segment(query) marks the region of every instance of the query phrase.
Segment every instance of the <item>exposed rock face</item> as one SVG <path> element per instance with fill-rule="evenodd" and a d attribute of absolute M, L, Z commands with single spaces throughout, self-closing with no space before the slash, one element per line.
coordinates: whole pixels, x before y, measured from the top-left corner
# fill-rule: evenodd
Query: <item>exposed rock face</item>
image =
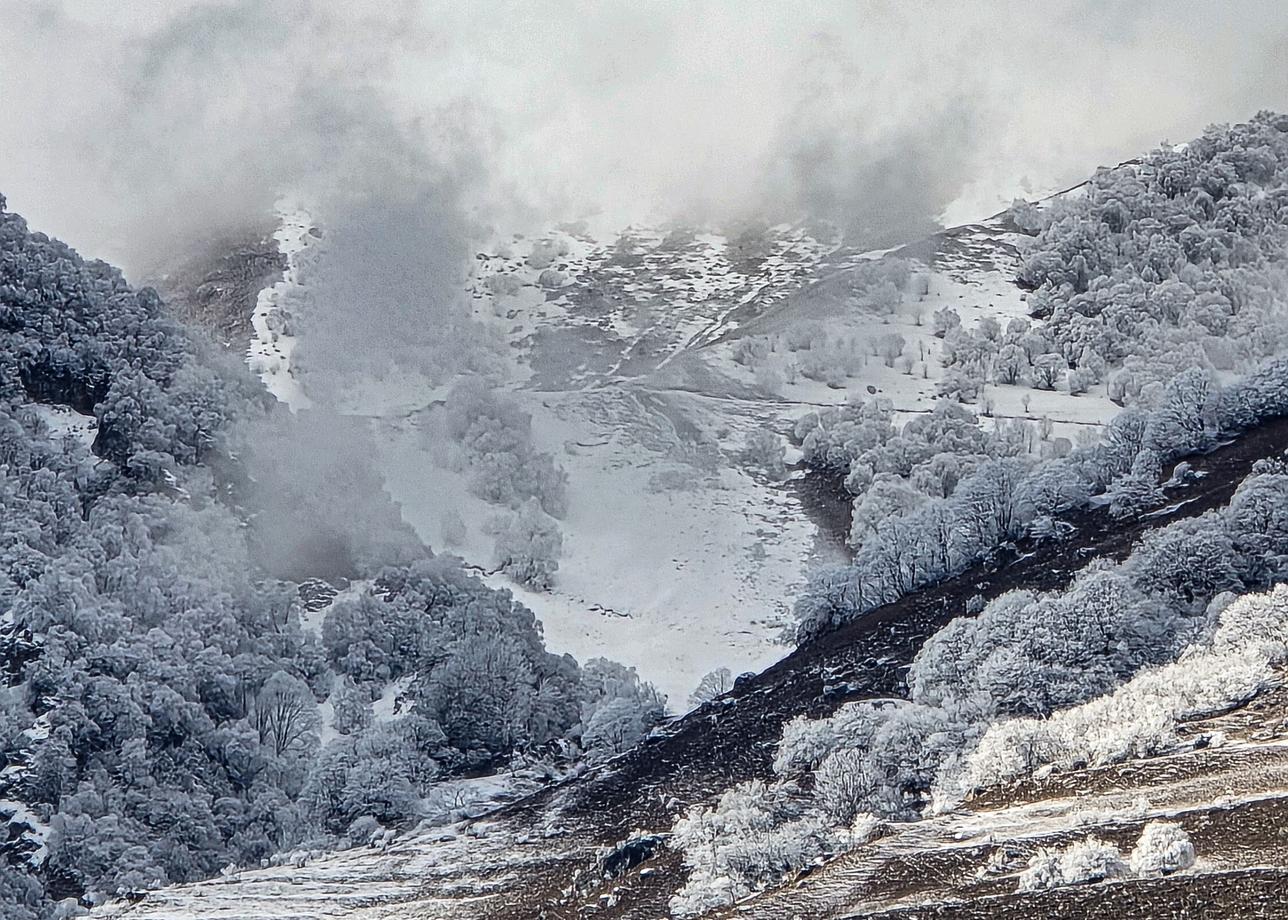
<path fill-rule="evenodd" d="M 174 260 L 144 282 L 156 288 L 177 318 L 193 326 L 207 329 L 215 341 L 225 348 L 240 350 L 252 334 L 251 319 L 260 290 L 277 280 L 286 268 L 286 258 L 280 253 L 271 227 L 253 227 L 232 238 L 222 238 L 211 242 L 200 250 Z"/>

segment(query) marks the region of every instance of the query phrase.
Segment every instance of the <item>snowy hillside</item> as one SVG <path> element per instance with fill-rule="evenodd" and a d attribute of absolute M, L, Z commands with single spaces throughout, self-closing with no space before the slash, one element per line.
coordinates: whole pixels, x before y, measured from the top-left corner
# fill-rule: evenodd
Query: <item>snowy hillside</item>
<path fill-rule="evenodd" d="M 929 411 L 944 373 L 933 314 L 951 308 L 967 330 L 989 317 L 1001 326 L 1026 315 L 1025 293 L 1014 284 L 1021 234 L 995 220 L 950 230 L 895 250 L 859 253 L 836 239 L 788 226 L 752 228 L 728 234 L 631 228 L 612 240 L 595 240 L 577 227 L 499 242 L 478 253 L 467 290 L 475 319 L 494 328 L 507 344 L 504 386 L 532 418 L 533 439 L 568 473 L 568 510 L 562 522 L 563 556 L 550 591 L 529 591 L 498 574 L 488 580 L 512 588 L 541 618 L 552 647 L 583 659 L 606 653 L 635 666 L 680 708 L 702 675 L 713 669 L 758 670 L 783 654 L 777 642 L 808 569 L 835 556 L 835 540 L 820 539 L 795 485 L 804 473 L 767 469 L 746 451 L 749 439 L 766 431 L 778 440 L 788 461 L 800 456 L 789 440 L 794 423 L 809 411 L 859 397 L 889 399 L 899 420 Z M 428 543 L 491 572 L 493 546 L 485 528 L 498 509 L 468 494 L 463 471 L 434 460 L 444 389 L 396 375 L 349 389 L 348 411 L 370 418 L 380 435 L 387 485 L 408 520 Z M 299 287 L 298 263 L 326 232 L 312 229 L 306 212 L 283 208 L 278 239 L 291 264 L 283 281 L 261 293 L 248 360 L 274 394 L 295 408 L 309 405 L 309 375 L 291 364 L 296 332 L 307 318 L 308 289 Z M 986 428 L 1013 418 L 1053 421 L 1047 435 L 1076 441 L 1079 430 L 1094 429 L 1116 410 L 1097 386 L 1085 395 L 990 384 L 974 400 Z M 445 534 L 445 519 L 464 523 L 463 534 Z M 902 343 L 892 357 L 881 337 Z"/>
<path fill-rule="evenodd" d="M 354 850 L 269 856 L 255 869 L 136 895 L 136 906 L 107 905 L 108 916 L 440 916 L 527 920 L 532 917 L 867 916 L 1282 916 L 1284 852 L 1268 829 L 1282 823 L 1287 530 L 1288 357 L 1282 262 L 1288 230 L 1288 118 L 1267 113 L 1097 176 L 1061 197 L 882 252 L 860 252 L 786 226 L 731 234 L 633 231 L 603 243 L 571 227 L 479 251 L 465 286 L 470 315 L 408 314 L 405 334 L 384 334 L 375 365 L 317 361 L 324 340 L 326 230 L 308 232 L 261 310 L 296 339 L 259 368 L 271 392 L 294 392 L 298 421 L 321 419 L 338 445 L 353 421 L 402 514 L 439 553 L 458 553 L 493 586 L 515 585 L 526 607 L 468 577 L 451 558 L 390 569 L 334 603 L 315 583 L 306 620 L 345 676 L 321 714 L 327 737 L 358 715 L 351 674 L 380 696 L 354 752 L 399 740 L 382 726 L 416 727 L 415 713 L 431 711 L 459 740 L 441 755 L 496 771 L 499 759 L 469 744 L 475 718 L 501 698 L 459 693 L 461 679 L 523 683 L 514 708 L 551 701 L 527 721 L 575 718 L 561 673 L 577 674 L 583 707 L 571 734 L 590 755 L 568 761 L 549 731 L 542 751 L 511 744 L 510 772 L 554 779 L 530 793 L 494 778 L 447 791 L 462 808 L 401 810 L 387 823 L 365 767 L 336 736 L 311 779 L 311 800 L 325 801 L 332 756 L 344 779 L 332 826 Z M 671 721 L 637 673 L 591 656 L 623 657 L 677 699 L 709 668 L 777 658 L 782 624 L 794 625 L 797 647 L 757 673 L 703 680 L 716 687 Z M 406 652 L 431 660 L 455 630 L 457 658 L 407 682 Z M 529 608 L 545 619 L 553 648 L 575 650 L 587 664 L 544 654 Z M 508 622 L 525 644 L 506 645 L 488 632 Z M 351 419 L 305 409 L 325 399 Z M 413 712 L 400 716 L 404 691 L 418 695 Z M 51 823 L 51 854 L 66 836 Z"/>

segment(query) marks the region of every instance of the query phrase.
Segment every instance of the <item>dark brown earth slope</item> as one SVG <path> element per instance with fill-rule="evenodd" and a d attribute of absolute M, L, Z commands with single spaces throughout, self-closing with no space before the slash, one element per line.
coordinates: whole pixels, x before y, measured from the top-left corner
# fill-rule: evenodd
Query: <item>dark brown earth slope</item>
<path fill-rule="evenodd" d="M 234 237 L 214 240 L 154 271 L 144 282 L 156 288 L 178 318 L 191 325 L 208 330 L 214 340 L 226 349 L 243 350 L 252 333 L 251 319 L 260 290 L 278 280 L 286 268 L 286 261 L 273 237 L 271 227 L 249 228 Z"/>

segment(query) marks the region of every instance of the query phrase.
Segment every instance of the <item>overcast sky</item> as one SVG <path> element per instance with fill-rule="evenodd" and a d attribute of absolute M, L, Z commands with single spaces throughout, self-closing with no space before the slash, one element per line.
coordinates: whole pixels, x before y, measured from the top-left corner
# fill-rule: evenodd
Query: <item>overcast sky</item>
<path fill-rule="evenodd" d="M 405 189 L 452 212 L 453 227 L 531 230 L 552 221 L 591 216 L 608 225 L 681 218 L 713 222 L 818 216 L 847 224 L 911 232 L 933 219 L 955 223 L 995 211 L 1014 196 L 1045 192 L 1162 142 L 1188 139 L 1210 122 L 1244 120 L 1261 108 L 1288 108 L 1288 2 L 793 3 L 720 2 L 380 3 L 220 2 L 0 2 L 0 117 L 4 126 L 0 189 L 34 225 L 136 270 L 164 250 L 264 211 L 285 190 L 324 202 Z"/>

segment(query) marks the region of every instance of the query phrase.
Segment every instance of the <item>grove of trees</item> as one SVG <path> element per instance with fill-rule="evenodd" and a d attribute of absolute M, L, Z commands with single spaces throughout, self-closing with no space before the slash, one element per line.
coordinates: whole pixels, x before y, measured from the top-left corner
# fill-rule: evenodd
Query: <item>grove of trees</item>
<path fill-rule="evenodd" d="M 18 920 L 56 916 L 63 898 L 97 900 L 115 893 L 212 876 L 227 866 L 257 865 L 295 847 L 344 845 L 421 818 L 434 782 L 515 762 L 610 755 L 635 742 L 663 717 L 664 700 L 631 670 L 602 660 L 581 665 L 545 651 L 539 623 L 528 609 L 418 544 L 392 508 L 369 508 L 389 497 L 363 473 L 334 479 L 336 508 L 373 530 L 331 552 L 335 521 L 312 495 L 285 495 L 283 505 L 314 501 L 287 531 L 266 527 L 255 481 L 241 461 L 256 450 L 252 433 L 271 428 L 312 438 L 317 429 L 309 419 L 285 420 L 241 366 L 226 363 L 168 316 L 155 293 L 130 289 L 118 271 L 29 229 L 0 203 L 0 739 L 0 800 L 10 804 L 0 857 L 0 915 Z M 320 537 L 290 560 L 306 568 L 339 558 L 359 584 L 328 610 L 318 628 L 307 623 L 300 593 L 264 545 L 282 533 Z M 487 469 L 478 487 L 555 512 L 562 502 L 562 473 L 529 453 L 522 464 Z M 52 436 L 33 403 L 65 404 L 98 420 L 93 444 Z M 479 421 L 460 432 L 472 444 L 488 439 L 494 427 Z"/>

